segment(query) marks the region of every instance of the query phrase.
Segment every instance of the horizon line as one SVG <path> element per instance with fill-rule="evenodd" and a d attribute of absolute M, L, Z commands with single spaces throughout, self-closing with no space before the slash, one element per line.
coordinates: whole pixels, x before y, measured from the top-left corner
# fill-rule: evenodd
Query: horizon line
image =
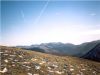
<path fill-rule="evenodd" d="M 12 47 L 21 46 L 25 46 L 38 45 L 51 43 L 60 43 L 67 44 L 80 45 L 86 43 L 97 41 L 100 41 L 100 39 L 97 40 L 95 40 L 83 42 L 82 43 L 76 44 L 69 42 L 63 43 L 65 42 L 52 42 L 40 43 L 28 44 L 24 45 L 26 44 L 20 45 L 6 45 L 0 44 L 0 46 L 5 46 Z"/>

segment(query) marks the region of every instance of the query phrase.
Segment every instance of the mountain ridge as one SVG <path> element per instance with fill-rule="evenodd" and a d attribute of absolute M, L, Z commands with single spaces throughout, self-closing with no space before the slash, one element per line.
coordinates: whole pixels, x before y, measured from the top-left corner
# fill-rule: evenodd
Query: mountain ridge
<path fill-rule="evenodd" d="M 100 43 L 100 40 L 95 40 L 97 41 L 87 42 L 83 43 L 79 45 L 76 45 L 68 43 L 62 43 L 60 42 L 56 43 L 58 42 L 54 43 L 56 42 L 50 43 L 43 43 L 39 45 L 35 45 L 25 46 L 18 46 L 16 47 L 21 48 L 29 50 L 37 51 L 45 53 L 57 55 L 66 56 L 66 55 L 80 57 L 84 56 L 84 55 L 93 49 L 96 45 Z"/>

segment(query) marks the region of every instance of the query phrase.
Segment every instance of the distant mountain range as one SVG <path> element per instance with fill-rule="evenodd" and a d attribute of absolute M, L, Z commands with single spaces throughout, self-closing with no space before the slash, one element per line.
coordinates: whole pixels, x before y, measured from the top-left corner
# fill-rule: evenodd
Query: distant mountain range
<path fill-rule="evenodd" d="M 57 55 L 61 55 L 66 56 L 67 55 L 72 56 L 85 58 L 94 60 L 99 61 L 100 60 L 100 40 L 95 41 L 89 42 L 88 42 L 80 44 L 81 45 L 76 45 L 69 43 L 65 43 L 65 44 L 60 42 L 56 42 L 55 44 L 55 42 L 51 43 L 43 43 L 39 45 L 24 46 L 16 46 L 19 48 L 23 48 L 24 49 L 36 51 L 45 53 Z M 96 58 L 93 57 L 96 55 Z M 98 48 L 95 47 L 99 46 Z M 91 58 L 92 57 L 94 58 Z"/>

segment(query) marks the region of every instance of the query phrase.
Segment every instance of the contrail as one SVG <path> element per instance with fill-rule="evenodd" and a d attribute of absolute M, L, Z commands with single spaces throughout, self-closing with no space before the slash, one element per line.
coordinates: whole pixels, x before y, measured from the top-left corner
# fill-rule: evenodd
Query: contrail
<path fill-rule="evenodd" d="M 36 19 L 34 23 L 34 25 L 37 24 L 40 19 L 42 15 L 46 9 L 48 5 L 50 0 L 48 0 L 41 11 L 39 15 Z"/>
<path fill-rule="evenodd" d="M 21 15 L 24 21 L 25 21 L 25 16 L 23 10 L 21 10 Z"/>

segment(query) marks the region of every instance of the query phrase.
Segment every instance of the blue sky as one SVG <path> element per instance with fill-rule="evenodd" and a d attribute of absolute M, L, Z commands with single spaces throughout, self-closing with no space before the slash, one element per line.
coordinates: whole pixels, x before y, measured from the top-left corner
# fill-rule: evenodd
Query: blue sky
<path fill-rule="evenodd" d="M 78 44 L 89 41 L 95 40 L 99 40 L 100 38 L 100 1 L 52 1 L 48 0 L 50 1 L 2 1 L 1 4 L 1 34 L 2 38 L 1 39 L 2 43 L 0 44 L 5 45 L 24 45 L 37 44 L 51 42 L 58 42 Z"/>

